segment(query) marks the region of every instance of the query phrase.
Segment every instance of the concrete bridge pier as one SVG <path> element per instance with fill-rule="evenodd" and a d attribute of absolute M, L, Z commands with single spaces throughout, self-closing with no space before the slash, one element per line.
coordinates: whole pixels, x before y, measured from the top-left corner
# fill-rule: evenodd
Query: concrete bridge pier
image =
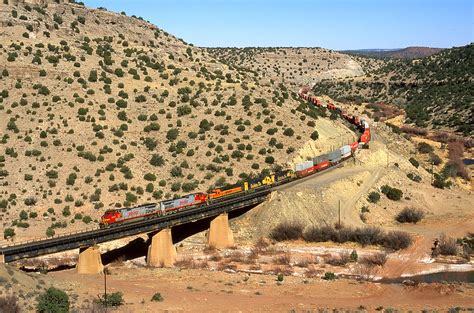
<path fill-rule="evenodd" d="M 234 246 L 234 237 L 229 225 L 228 214 L 224 213 L 218 216 L 212 220 L 210 224 L 210 228 L 208 234 L 208 246 L 213 247 L 218 249 L 229 248 Z"/>
<path fill-rule="evenodd" d="M 172 267 L 176 261 L 177 253 L 175 246 L 173 246 L 171 229 L 167 228 L 162 230 L 153 236 L 152 237 L 151 244 L 148 249 L 147 260 L 147 265 L 154 267 Z"/>
<path fill-rule="evenodd" d="M 103 266 L 100 253 L 98 245 L 90 247 L 80 248 L 79 257 L 78 262 L 76 267 L 78 274 L 99 274 L 103 272 Z"/>

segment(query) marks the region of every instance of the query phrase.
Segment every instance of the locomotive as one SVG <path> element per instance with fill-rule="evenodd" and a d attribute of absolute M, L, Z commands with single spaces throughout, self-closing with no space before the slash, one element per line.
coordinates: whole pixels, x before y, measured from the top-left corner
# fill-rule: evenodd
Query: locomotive
<path fill-rule="evenodd" d="M 270 188 L 287 183 L 293 180 L 308 176 L 329 168 L 351 157 L 360 147 L 369 143 L 371 139 L 371 132 L 368 122 L 357 117 L 346 114 L 342 109 L 330 103 L 326 104 L 322 103 L 316 96 L 309 96 L 307 93 L 309 88 L 303 87 L 298 93 L 299 97 L 319 107 L 323 107 L 338 113 L 346 120 L 358 128 L 362 133 L 361 137 L 356 141 L 325 154 L 314 157 L 313 159 L 296 165 L 294 169 L 289 169 L 230 185 L 214 189 L 207 193 L 200 192 L 187 195 L 177 199 L 164 200 L 158 203 L 146 204 L 130 208 L 111 209 L 106 211 L 101 219 L 100 228 L 109 227 L 131 221 L 142 220 L 175 213 L 187 209 L 195 208 L 213 203 L 217 201 L 234 197 L 238 197 L 244 194 Z"/>

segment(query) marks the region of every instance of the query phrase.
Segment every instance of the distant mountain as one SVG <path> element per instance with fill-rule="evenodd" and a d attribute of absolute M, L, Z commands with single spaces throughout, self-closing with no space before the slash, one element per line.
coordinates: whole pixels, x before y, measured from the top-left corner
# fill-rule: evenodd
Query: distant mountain
<path fill-rule="evenodd" d="M 416 59 L 432 55 L 440 52 L 444 49 L 440 48 L 421 47 L 409 47 L 401 49 L 373 49 L 351 50 L 340 51 L 349 54 L 353 54 L 363 56 L 382 58 L 408 59 Z"/>
<path fill-rule="evenodd" d="M 312 91 L 316 94 L 324 94 L 341 101 L 372 102 L 387 102 L 397 104 L 404 108 L 407 115 L 406 122 L 422 127 L 443 128 L 462 133 L 467 136 L 474 135 L 473 95 L 474 85 L 474 43 L 466 46 L 449 49 L 445 49 L 438 54 L 416 60 L 394 59 L 377 60 L 369 59 L 361 63 L 366 76 L 356 80 L 351 78 L 336 80 L 327 80 L 317 84 Z M 377 66 L 369 66 L 375 61 L 377 62 Z"/>

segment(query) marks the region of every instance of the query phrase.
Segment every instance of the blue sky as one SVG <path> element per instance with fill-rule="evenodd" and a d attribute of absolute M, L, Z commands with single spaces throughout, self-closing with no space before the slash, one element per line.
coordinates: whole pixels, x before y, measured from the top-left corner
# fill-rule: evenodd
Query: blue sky
<path fill-rule="evenodd" d="M 86 5 L 92 7 L 103 7 L 116 12 L 124 11 L 129 15 L 140 16 L 172 34 L 197 46 L 214 47 L 283 46 L 296 46 L 323 47 L 337 50 L 378 48 L 387 49 L 414 46 L 448 47 L 465 45 L 474 41 L 474 0 L 468 0 L 153 0 L 84 0 Z"/>

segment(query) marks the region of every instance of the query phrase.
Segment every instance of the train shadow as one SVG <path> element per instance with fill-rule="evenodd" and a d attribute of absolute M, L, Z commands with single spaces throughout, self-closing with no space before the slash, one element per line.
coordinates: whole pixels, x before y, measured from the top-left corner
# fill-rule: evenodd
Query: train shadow
<path fill-rule="evenodd" d="M 105 265 L 115 262 L 121 262 L 142 257 L 147 255 L 149 245 L 151 244 L 151 237 L 159 231 L 148 233 L 148 239 L 140 238 L 134 239 L 124 246 L 116 249 L 114 249 L 102 254 L 102 263 Z M 171 228 L 173 244 L 178 244 L 182 241 L 194 235 L 208 230 L 211 222 L 214 216 L 185 224 L 176 226 Z M 241 217 L 257 205 L 253 205 L 251 206 L 242 208 L 228 213 L 229 219 L 230 221 L 235 220 Z"/>

